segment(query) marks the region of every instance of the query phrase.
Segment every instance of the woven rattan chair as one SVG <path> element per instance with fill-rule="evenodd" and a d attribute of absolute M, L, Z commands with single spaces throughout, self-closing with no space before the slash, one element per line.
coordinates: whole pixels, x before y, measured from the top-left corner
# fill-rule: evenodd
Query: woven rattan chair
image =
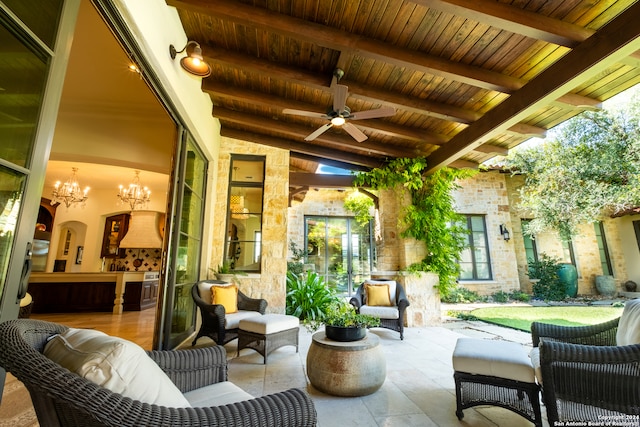
<path fill-rule="evenodd" d="M 640 414 L 640 343 L 624 345 L 618 345 L 624 340 L 620 338 L 626 334 L 625 341 L 629 342 L 627 333 L 618 328 L 631 328 L 630 333 L 636 335 L 631 341 L 637 340 L 640 328 L 640 300 L 627 301 L 621 318 L 593 326 L 567 327 L 534 322 L 531 327 L 534 347 L 539 347 L 532 352 L 532 360 L 537 369 L 550 426 L 563 424 L 569 421 L 598 423 L 610 421 L 614 425 L 623 425 L 627 422 L 637 422 Z M 625 418 L 625 414 L 635 416 Z"/>
<path fill-rule="evenodd" d="M 390 329 L 399 332 L 402 341 L 404 337 L 404 314 L 406 309 L 410 304 L 406 296 L 404 288 L 398 283 L 396 284 L 395 300 L 392 302 L 396 305 L 392 309 L 397 309 L 397 313 L 387 318 L 380 316 L 380 327 Z M 355 296 L 350 299 L 350 303 L 355 307 L 358 313 L 362 307 L 366 305 L 364 290 L 364 286 L 360 285 L 357 290 Z"/>
<path fill-rule="evenodd" d="M 267 306 L 267 301 L 263 299 L 256 299 L 248 297 L 240 291 L 238 291 L 238 308 L 239 312 L 233 315 L 234 319 L 230 319 L 231 316 L 227 315 L 223 306 L 218 304 L 211 304 L 211 300 L 206 298 L 202 298 L 201 294 L 203 286 L 225 285 L 227 282 L 215 280 L 208 280 L 196 283 L 191 290 L 193 299 L 200 311 L 202 319 L 201 327 L 191 345 L 195 345 L 197 340 L 201 337 L 205 336 L 210 338 L 220 345 L 223 345 L 232 340 L 238 338 L 238 330 L 239 322 L 242 318 L 246 318 L 249 312 L 255 312 L 261 314 L 265 313 Z"/>
<path fill-rule="evenodd" d="M 295 389 L 222 406 L 201 408 L 174 408 L 152 405 L 128 398 L 99 386 L 64 368 L 46 357 L 42 353 L 48 338 L 67 329 L 62 325 L 30 319 L 17 319 L 0 324 L 0 365 L 25 384 L 30 394 L 41 427 L 77 426 L 81 427 L 104 426 L 261 426 L 315 426 L 317 418 L 313 403 L 304 391 Z M 183 393 L 227 380 L 227 357 L 225 348 L 220 345 L 202 348 L 172 351 L 151 351 L 147 354 L 154 360 Z"/>

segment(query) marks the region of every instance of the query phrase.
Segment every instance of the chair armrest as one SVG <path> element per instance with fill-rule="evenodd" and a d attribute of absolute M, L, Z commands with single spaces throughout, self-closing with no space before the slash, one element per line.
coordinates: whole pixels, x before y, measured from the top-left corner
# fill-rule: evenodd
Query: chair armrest
<path fill-rule="evenodd" d="M 209 385 L 227 380 L 228 376 L 227 363 L 227 356 L 226 349 L 222 346 L 212 346 L 195 349 L 191 349 L 167 351 L 148 351 L 147 353 L 166 374 L 178 388 L 183 393 Z"/>
<path fill-rule="evenodd" d="M 561 326 L 538 322 L 533 322 L 531 326 L 533 344 L 536 348 L 543 337 L 547 341 L 555 341 L 579 344 L 602 346 L 614 346 L 616 343 L 616 336 L 619 318 L 596 325 L 571 327 L 572 326 Z"/>
<path fill-rule="evenodd" d="M 582 405 L 594 406 L 627 414 L 638 414 L 640 398 L 640 344 L 625 346 L 595 346 L 548 341 L 543 339 L 540 346 L 540 358 L 542 377 L 543 395 L 549 416 L 550 425 L 558 419 L 557 400 L 562 400 L 564 405 L 570 405 L 567 413 L 574 417 L 584 411 L 584 420 L 589 419 L 593 413 Z"/>
<path fill-rule="evenodd" d="M 352 305 L 356 308 L 356 311 L 360 311 L 359 310 L 362 305 L 360 298 L 352 297 L 349 302 Z"/>
<path fill-rule="evenodd" d="M 267 306 L 267 301 L 263 299 L 250 298 L 246 295 L 240 291 L 238 291 L 238 309 L 243 310 L 260 312 L 261 314 L 265 314 Z"/>

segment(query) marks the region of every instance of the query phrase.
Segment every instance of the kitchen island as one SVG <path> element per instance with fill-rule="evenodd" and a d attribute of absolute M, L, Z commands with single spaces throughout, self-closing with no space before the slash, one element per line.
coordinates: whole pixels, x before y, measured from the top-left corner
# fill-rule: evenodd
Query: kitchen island
<path fill-rule="evenodd" d="M 28 291 L 33 298 L 34 303 L 32 313 L 102 312 L 110 311 L 114 314 L 120 314 L 126 310 L 142 310 L 155 306 L 158 287 L 158 272 L 115 272 L 93 273 L 67 273 L 61 272 L 51 273 L 35 272 L 30 275 Z"/>

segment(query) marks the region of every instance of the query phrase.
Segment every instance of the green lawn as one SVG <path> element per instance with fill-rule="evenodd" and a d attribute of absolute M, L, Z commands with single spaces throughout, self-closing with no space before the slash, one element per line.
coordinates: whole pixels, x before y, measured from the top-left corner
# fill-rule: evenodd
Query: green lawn
<path fill-rule="evenodd" d="M 622 307 L 566 306 L 554 306 L 550 307 L 493 307 L 481 308 L 471 311 L 470 314 L 483 321 L 500 325 L 528 332 L 533 321 L 537 321 L 559 325 L 576 326 L 581 326 L 602 323 L 620 316 L 623 309 Z"/>

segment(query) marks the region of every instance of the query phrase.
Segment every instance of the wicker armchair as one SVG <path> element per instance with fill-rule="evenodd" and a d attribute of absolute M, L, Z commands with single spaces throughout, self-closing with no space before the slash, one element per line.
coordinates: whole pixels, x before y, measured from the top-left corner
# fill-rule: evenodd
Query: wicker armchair
<path fill-rule="evenodd" d="M 396 289 L 393 309 L 397 309 L 397 313 L 385 318 L 385 316 L 380 316 L 380 327 L 390 329 L 400 333 L 400 339 L 403 340 L 404 336 L 404 314 L 406 309 L 410 304 L 406 296 L 404 288 L 398 283 L 396 283 Z M 350 299 L 350 304 L 354 306 L 359 314 L 362 307 L 366 306 L 363 283 L 358 288 L 355 296 Z"/>
<path fill-rule="evenodd" d="M 64 368 L 46 357 L 42 353 L 48 338 L 67 329 L 62 325 L 30 319 L 17 319 L 0 324 L 0 365 L 25 384 L 30 393 L 40 426 L 77 426 L 81 427 L 104 426 L 263 426 L 315 426 L 317 421 L 316 413 L 312 402 L 304 391 L 296 389 L 217 407 L 183 408 L 174 408 L 152 405 L 128 398 L 99 386 Z M 226 380 L 227 376 L 226 350 L 219 345 L 205 348 L 171 351 L 151 351 L 147 354 L 155 361 L 183 393 Z"/>
<path fill-rule="evenodd" d="M 191 345 L 195 345 L 197 341 L 200 337 L 207 336 L 221 346 L 238 337 L 238 325 L 240 320 L 249 316 L 254 312 L 261 314 L 265 313 L 267 306 L 267 301 L 263 299 L 256 299 L 248 297 L 240 291 L 238 291 L 238 313 L 235 313 L 231 316 L 227 315 L 223 306 L 218 304 L 211 304 L 211 299 L 207 297 L 202 298 L 203 289 L 217 284 L 220 285 L 229 284 L 226 282 L 215 280 L 209 280 L 196 283 L 192 288 L 192 298 L 200 310 L 202 321 L 200 328 Z"/>
<path fill-rule="evenodd" d="M 640 342 L 637 341 L 640 327 L 640 300 L 627 301 L 623 314 L 620 318 L 604 323 L 592 326 L 576 327 L 565 327 L 534 322 L 531 327 L 534 347 L 532 359 L 541 383 L 544 403 L 546 407 L 548 420 L 551 426 L 567 421 L 594 422 L 603 422 L 610 421 L 614 425 L 622 425 L 626 422 L 638 421 L 637 417 L 640 413 Z M 629 335 L 621 329 L 627 329 L 636 336 L 629 342 Z M 637 418 L 625 418 L 624 414 L 633 415 Z"/>

